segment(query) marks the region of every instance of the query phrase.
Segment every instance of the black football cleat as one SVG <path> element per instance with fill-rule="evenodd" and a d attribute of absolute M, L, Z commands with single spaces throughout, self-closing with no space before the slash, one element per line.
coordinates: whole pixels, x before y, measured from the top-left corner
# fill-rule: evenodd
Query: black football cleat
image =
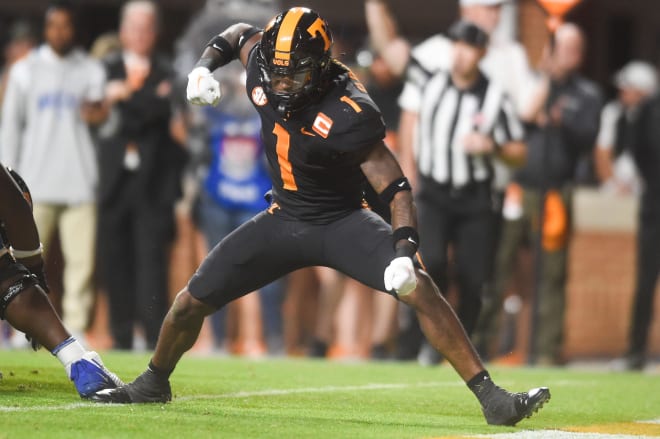
<path fill-rule="evenodd" d="M 105 389 L 94 393 L 89 398 L 92 402 L 122 404 L 145 403 L 166 403 L 171 401 L 171 390 L 169 381 L 158 378 L 149 368 L 132 382 L 113 389 Z"/>
<path fill-rule="evenodd" d="M 529 418 L 543 406 L 551 397 L 549 389 L 546 387 L 534 388 L 527 392 L 512 393 L 495 386 L 488 398 L 482 406 L 482 410 L 488 424 L 495 425 L 513 426 L 525 418 Z"/>

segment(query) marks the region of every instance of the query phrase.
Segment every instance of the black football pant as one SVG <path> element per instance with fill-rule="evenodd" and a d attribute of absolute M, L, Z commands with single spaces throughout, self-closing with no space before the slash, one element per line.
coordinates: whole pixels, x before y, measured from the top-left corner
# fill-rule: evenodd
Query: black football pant
<path fill-rule="evenodd" d="M 633 309 L 633 318 L 630 335 L 630 355 L 643 357 L 646 350 L 649 330 L 652 318 L 656 285 L 660 274 L 660 201 L 660 194 L 648 192 L 643 193 L 641 203 L 639 221 L 636 288 Z"/>
<path fill-rule="evenodd" d="M 227 236 L 211 250 L 189 282 L 188 288 L 192 296 L 205 303 L 218 309 L 230 302 L 252 291 L 257 290 L 268 284 L 297 269 L 312 266 L 324 266 L 332 268 L 374 289 L 385 292 L 384 279 L 384 270 L 395 256 L 392 239 L 392 229 L 381 217 L 368 209 L 359 209 L 328 224 L 315 224 L 293 219 L 266 211 L 260 213 Z"/>

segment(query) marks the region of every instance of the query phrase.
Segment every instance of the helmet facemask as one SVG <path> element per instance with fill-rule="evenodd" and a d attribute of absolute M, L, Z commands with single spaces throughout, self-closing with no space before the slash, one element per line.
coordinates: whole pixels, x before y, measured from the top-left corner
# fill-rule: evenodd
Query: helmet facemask
<path fill-rule="evenodd" d="M 316 99 L 320 93 L 321 89 L 321 80 L 325 71 L 326 71 L 328 62 L 326 61 L 321 65 L 309 57 L 300 62 L 298 68 L 270 68 L 263 66 L 261 70 L 263 84 L 264 82 L 265 89 L 279 114 L 285 116 L 292 114 L 302 109 Z"/>

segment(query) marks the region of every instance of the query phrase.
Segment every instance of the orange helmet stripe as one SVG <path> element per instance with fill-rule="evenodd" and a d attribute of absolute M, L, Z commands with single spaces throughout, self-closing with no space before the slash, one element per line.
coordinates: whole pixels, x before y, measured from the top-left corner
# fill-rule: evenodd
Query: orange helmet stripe
<path fill-rule="evenodd" d="M 296 7 L 287 11 L 279 30 L 277 36 L 274 55 L 276 59 L 285 60 L 290 60 L 290 54 L 294 33 L 297 25 L 303 15 L 307 10 L 306 8 Z"/>

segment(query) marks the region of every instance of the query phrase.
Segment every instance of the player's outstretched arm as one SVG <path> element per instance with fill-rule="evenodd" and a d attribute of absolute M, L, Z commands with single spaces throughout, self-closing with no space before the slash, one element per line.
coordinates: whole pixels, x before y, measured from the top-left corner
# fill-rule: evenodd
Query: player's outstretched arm
<path fill-rule="evenodd" d="M 394 290 L 399 295 L 405 295 L 410 293 L 415 289 L 417 282 L 412 260 L 417 250 L 419 243 L 419 237 L 417 231 L 416 211 L 413 200 L 410 184 L 403 174 L 401 168 L 393 155 L 383 142 L 379 143 L 368 154 L 361 166 L 363 172 L 383 202 L 389 205 L 391 210 L 391 223 L 393 231 L 393 243 L 396 255 L 385 271 L 384 276 L 386 290 Z"/>
<path fill-rule="evenodd" d="M 221 97 L 219 83 L 213 78 L 212 71 L 227 64 L 235 59 L 239 59 L 244 66 L 247 64 L 248 56 L 251 50 L 261 37 L 262 30 L 244 23 L 238 23 L 231 26 L 221 33 L 210 40 L 195 67 L 188 76 L 187 98 L 190 103 L 198 105 L 217 105 Z"/>

